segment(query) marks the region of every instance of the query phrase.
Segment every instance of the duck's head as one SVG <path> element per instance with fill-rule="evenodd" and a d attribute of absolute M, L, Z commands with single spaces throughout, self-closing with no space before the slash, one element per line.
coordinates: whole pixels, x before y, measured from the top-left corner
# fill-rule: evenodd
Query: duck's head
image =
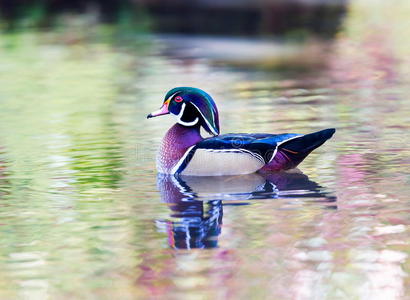
<path fill-rule="evenodd" d="M 208 133 L 216 136 L 220 133 L 218 111 L 216 105 L 211 96 L 201 89 L 190 87 L 178 87 L 171 90 L 166 95 L 162 107 L 158 110 L 149 114 L 147 118 L 155 117 L 171 113 L 172 114 L 177 116 L 177 122 L 182 125 L 187 126 L 194 126 L 201 125 Z"/>

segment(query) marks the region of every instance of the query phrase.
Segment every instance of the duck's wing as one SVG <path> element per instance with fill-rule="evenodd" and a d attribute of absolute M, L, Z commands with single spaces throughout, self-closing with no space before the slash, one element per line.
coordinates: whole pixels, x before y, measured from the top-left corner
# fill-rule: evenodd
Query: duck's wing
<path fill-rule="evenodd" d="M 301 135 L 295 134 L 281 134 L 277 135 L 271 134 L 225 134 L 218 136 L 205 139 L 189 149 L 175 167 L 173 173 L 177 173 L 185 175 L 207 176 L 224 175 L 232 175 L 247 174 L 255 172 L 270 162 L 277 152 L 278 145 Z"/>

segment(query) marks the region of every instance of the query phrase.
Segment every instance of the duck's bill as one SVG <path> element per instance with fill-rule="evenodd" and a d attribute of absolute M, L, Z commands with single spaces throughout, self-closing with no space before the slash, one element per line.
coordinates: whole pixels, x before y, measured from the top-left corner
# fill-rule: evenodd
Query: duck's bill
<path fill-rule="evenodd" d="M 147 118 L 151 118 L 159 116 L 168 114 L 170 113 L 168 109 L 169 101 L 166 101 L 160 109 L 151 113 L 148 116 L 147 114 Z"/>

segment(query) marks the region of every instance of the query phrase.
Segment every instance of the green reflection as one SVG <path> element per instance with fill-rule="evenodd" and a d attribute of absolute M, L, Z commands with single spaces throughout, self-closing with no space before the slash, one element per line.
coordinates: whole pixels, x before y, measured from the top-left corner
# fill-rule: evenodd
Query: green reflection
<path fill-rule="evenodd" d="M 90 290 L 107 286 L 107 280 L 99 276 L 107 273 L 105 261 L 118 261 L 119 251 L 112 238 L 120 238 L 127 234 L 122 226 L 127 224 L 123 217 L 125 209 L 119 200 L 112 198 L 123 176 L 123 147 L 115 120 L 115 106 L 119 98 L 122 78 L 127 72 L 124 62 L 130 62 L 126 54 L 117 51 L 107 44 L 83 42 L 68 43 L 60 36 L 49 33 L 24 32 L 13 34 L 5 34 L 0 37 L 0 145 L 1 149 L 0 178 L 2 201 L 0 216 L 1 249 L 0 254 L 1 298 L 15 298 L 30 294 L 41 298 L 57 289 L 59 295 L 74 296 L 80 291 L 84 278 L 88 278 Z"/>

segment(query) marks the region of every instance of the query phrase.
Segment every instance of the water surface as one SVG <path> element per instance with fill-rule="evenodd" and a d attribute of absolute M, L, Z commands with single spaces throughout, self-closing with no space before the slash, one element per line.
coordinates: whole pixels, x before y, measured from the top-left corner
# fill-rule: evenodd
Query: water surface
<path fill-rule="evenodd" d="M 174 51 L 160 39 L 143 50 L 121 50 L 103 43 L 66 43 L 47 35 L 21 34 L 3 39 L 0 55 L 0 298 L 5 299 L 84 298 L 99 299 L 401 299 L 409 292 L 409 228 L 410 120 L 408 60 L 401 49 L 375 47 L 371 36 L 360 44 L 367 57 L 349 50 L 353 41 L 344 35 L 328 45 L 322 63 L 288 69 L 251 68 L 248 64 L 222 64 L 211 57 L 198 57 Z M 306 133 L 329 127 L 337 127 L 335 137 L 309 156 L 295 171 L 264 176 L 258 174 L 218 178 L 176 178 L 156 175 L 154 153 L 164 133 L 175 122 L 170 116 L 149 120 L 144 119 L 147 113 L 158 108 L 167 90 L 178 85 L 201 87 L 213 95 L 219 107 L 222 132 L 287 132 Z"/>

